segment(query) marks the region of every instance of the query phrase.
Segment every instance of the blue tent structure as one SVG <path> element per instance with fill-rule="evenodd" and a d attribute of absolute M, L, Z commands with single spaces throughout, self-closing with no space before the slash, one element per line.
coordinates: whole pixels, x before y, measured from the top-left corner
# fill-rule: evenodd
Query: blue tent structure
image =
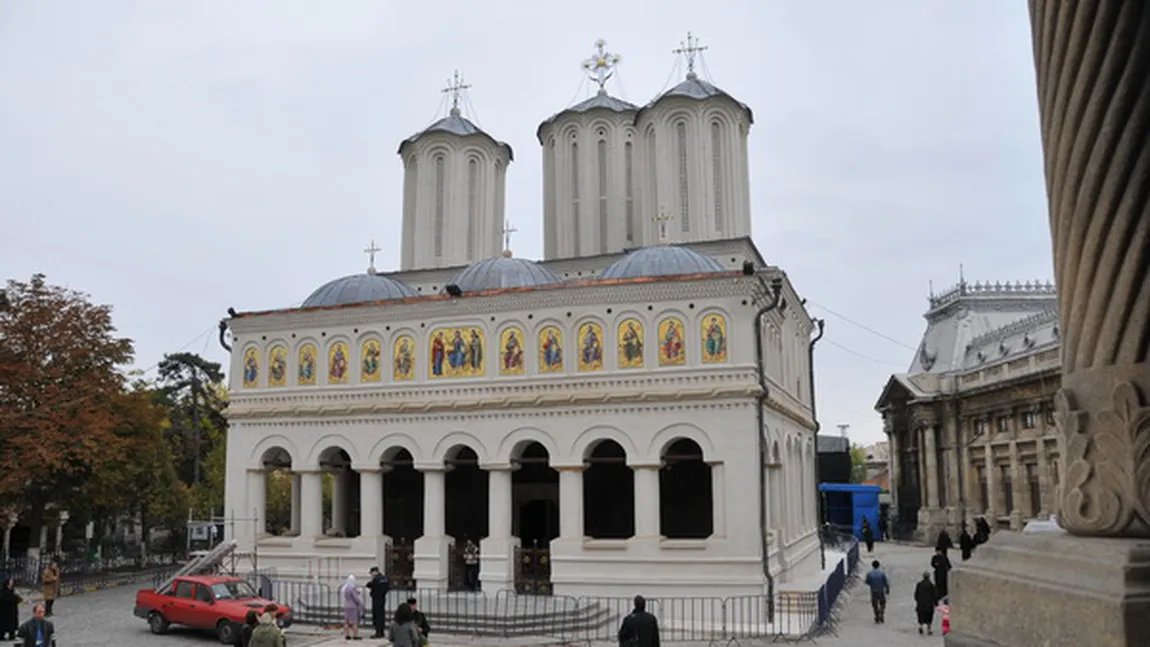
<path fill-rule="evenodd" d="M 849 528 L 851 533 L 861 540 L 861 527 L 863 517 L 867 518 L 877 540 L 879 535 L 877 531 L 880 508 L 879 496 L 882 489 L 876 485 L 823 483 L 819 485 L 819 490 L 825 502 L 827 521 L 833 526 L 845 530 Z"/>

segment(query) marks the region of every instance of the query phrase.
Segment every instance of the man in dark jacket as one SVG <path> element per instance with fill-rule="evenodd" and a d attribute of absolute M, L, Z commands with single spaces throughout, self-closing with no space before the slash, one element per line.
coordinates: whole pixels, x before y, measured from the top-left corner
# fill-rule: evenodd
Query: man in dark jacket
<path fill-rule="evenodd" d="M 17 631 L 17 638 L 23 647 L 53 647 L 55 643 L 55 632 L 53 623 L 46 619 L 45 605 L 37 604 L 34 608 L 32 619 L 21 625 Z"/>
<path fill-rule="evenodd" d="M 658 623 L 654 615 L 646 612 L 646 599 L 640 595 L 634 598 L 634 609 L 623 621 L 618 634 L 619 643 L 620 647 L 659 647 L 660 643 Z"/>
<path fill-rule="evenodd" d="M 419 631 L 422 644 L 427 644 L 429 640 L 430 626 L 426 616 L 418 608 L 416 599 L 413 597 L 406 600 L 407 604 L 411 608 L 413 616 L 413 623 Z"/>
<path fill-rule="evenodd" d="M 388 621 L 386 610 L 386 599 L 389 589 L 389 582 L 387 577 L 383 575 L 378 567 L 373 567 L 369 570 L 371 577 L 367 584 L 370 593 L 371 603 L 371 613 L 374 630 L 372 638 L 385 638 L 384 632 Z"/>

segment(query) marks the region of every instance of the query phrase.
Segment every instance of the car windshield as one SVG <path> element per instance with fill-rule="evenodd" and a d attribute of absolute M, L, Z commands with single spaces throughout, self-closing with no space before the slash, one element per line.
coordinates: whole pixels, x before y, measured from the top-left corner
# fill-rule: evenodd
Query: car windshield
<path fill-rule="evenodd" d="M 256 593 L 252 587 L 245 581 L 233 581 L 214 584 L 212 587 L 213 594 L 217 600 L 227 600 L 244 599 L 257 597 Z"/>

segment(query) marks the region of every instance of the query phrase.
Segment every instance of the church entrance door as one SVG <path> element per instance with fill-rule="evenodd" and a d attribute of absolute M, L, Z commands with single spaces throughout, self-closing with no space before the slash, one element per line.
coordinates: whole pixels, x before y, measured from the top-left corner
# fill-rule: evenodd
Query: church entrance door
<path fill-rule="evenodd" d="M 447 535 L 453 539 L 453 545 L 449 551 L 448 578 L 448 590 L 475 590 L 478 586 L 478 567 L 467 568 L 465 549 L 469 541 L 478 547 L 482 539 L 488 536 L 489 512 L 488 496 L 489 482 L 488 472 L 480 469 L 477 453 L 467 446 L 458 446 L 449 451 L 445 460 L 446 473 L 445 480 L 445 526 Z"/>
<path fill-rule="evenodd" d="M 552 591 L 550 579 L 550 542 L 559 535 L 559 474 L 549 465 L 549 455 L 545 447 L 539 443 L 530 443 L 524 447 L 514 462 L 518 468 L 513 475 L 513 529 L 520 542 L 520 548 L 516 550 L 515 589 L 519 594 L 549 595 Z"/>
<path fill-rule="evenodd" d="M 422 473 L 414 469 L 412 456 L 407 449 L 397 448 L 392 452 L 386 452 L 381 460 L 381 467 L 384 471 L 383 478 L 383 532 L 391 537 L 391 548 L 385 568 L 393 588 L 402 589 L 414 588 L 414 540 L 423 535 L 423 520 L 424 478 Z"/>

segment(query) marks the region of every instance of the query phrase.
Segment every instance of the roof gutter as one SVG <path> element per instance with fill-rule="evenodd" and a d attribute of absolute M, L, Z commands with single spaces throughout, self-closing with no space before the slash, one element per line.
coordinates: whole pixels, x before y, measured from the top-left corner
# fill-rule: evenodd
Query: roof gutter
<path fill-rule="evenodd" d="M 808 366 L 809 372 L 811 416 L 814 423 L 815 443 L 814 490 L 816 498 L 816 511 L 822 516 L 824 509 L 822 502 L 823 496 L 819 489 L 821 478 L 820 474 L 817 437 L 821 427 L 817 414 L 815 381 L 814 376 L 814 347 L 823 337 L 825 330 L 825 320 L 816 318 L 815 323 L 819 333 L 809 341 L 809 349 Z M 826 567 L 825 542 L 824 534 L 821 530 L 826 519 L 820 518 L 819 532 L 820 564 L 824 572 Z"/>
<path fill-rule="evenodd" d="M 764 408 L 770 393 L 765 371 L 762 326 L 764 316 L 780 304 L 782 291 L 782 277 L 774 277 L 768 285 L 760 274 L 759 279 L 766 291 L 769 301 L 757 311 L 754 319 L 755 337 L 756 365 L 760 389 L 756 410 L 757 424 L 755 430 L 759 461 L 758 475 L 759 479 L 759 502 L 758 506 L 762 571 L 768 585 L 768 622 L 774 623 L 774 602 L 775 585 L 773 576 L 770 571 L 767 503 L 767 481 L 765 468 L 767 464 L 768 455 L 766 439 L 764 431 Z"/>

